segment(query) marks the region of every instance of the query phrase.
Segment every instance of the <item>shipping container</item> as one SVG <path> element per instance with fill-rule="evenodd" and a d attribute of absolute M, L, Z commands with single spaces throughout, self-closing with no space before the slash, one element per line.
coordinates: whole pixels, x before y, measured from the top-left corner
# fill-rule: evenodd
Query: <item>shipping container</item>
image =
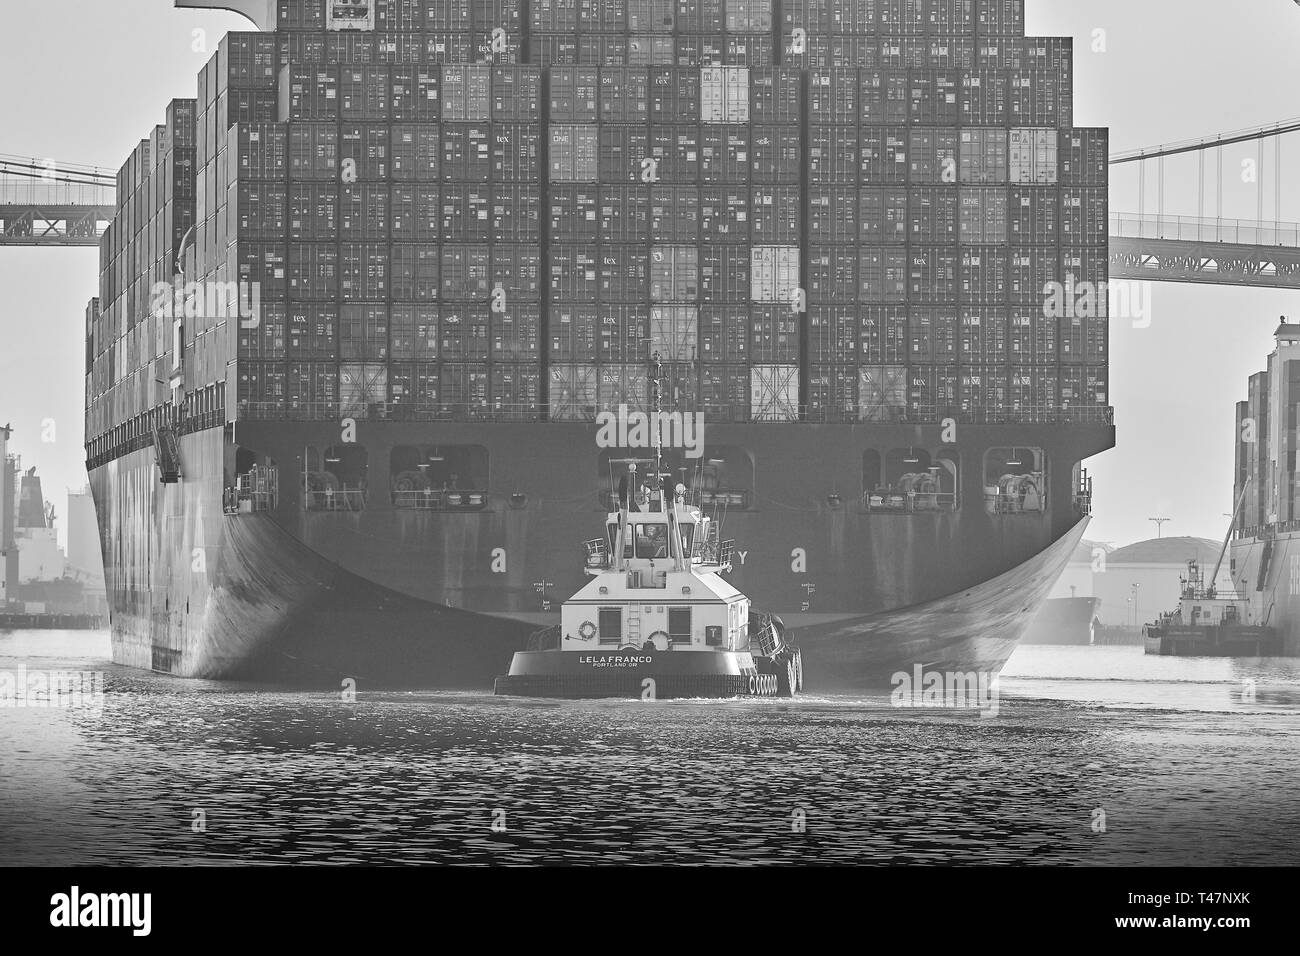
<path fill-rule="evenodd" d="M 564 363 L 549 365 L 548 401 L 551 420 L 558 421 L 593 421 L 598 407 L 598 368 L 593 365 Z"/>
<path fill-rule="evenodd" d="M 647 69 L 636 67 L 608 67 L 600 70 L 598 76 L 599 100 L 599 115 L 601 123 L 636 124 L 646 124 L 649 113 L 649 75 Z"/>
<path fill-rule="evenodd" d="M 543 163 L 542 155 L 544 144 L 539 126 L 527 124 L 512 124 L 496 122 L 491 125 L 490 155 L 491 177 L 496 183 L 511 182 L 535 184 L 540 180 Z"/>
<path fill-rule="evenodd" d="M 581 34 L 577 38 L 576 53 L 572 59 L 563 61 L 564 64 L 605 67 L 616 67 L 629 65 L 629 38 L 623 34 L 605 35 Z M 540 62 L 533 58 L 532 62 Z"/>
<path fill-rule="evenodd" d="M 858 100 L 860 81 L 858 70 L 852 67 L 809 71 L 809 117 L 811 123 L 819 125 L 842 125 L 857 126 L 859 119 L 859 109 Z"/>
<path fill-rule="evenodd" d="M 750 420 L 751 382 L 751 370 L 747 364 L 712 364 L 701 366 L 699 406 L 707 422 L 744 422 Z"/>
<path fill-rule="evenodd" d="M 378 304 L 345 304 L 340 308 L 339 341 L 340 355 L 343 360 L 366 361 L 386 361 L 388 357 L 388 313 L 385 306 Z"/>
<path fill-rule="evenodd" d="M 389 253 L 387 244 L 383 242 L 364 242 L 360 243 L 340 243 L 339 248 L 339 297 L 345 301 L 382 300 L 388 296 L 389 280 Z"/>
<path fill-rule="evenodd" d="M 552 67 L 549 72 L 549 83 L 550 95 L 548 115 L 550 123 L 584 125 L 595 124 L 599 121 L 598 98 L 598 71 L 595 67 L 575 66 Z"/>
<path fill-rule="evenodd" d="M 742 363 L 750 361 L 750 314 L 748 305 L 703 306 L 699 311 L 699 358 L 706 363 Z"/>
<path fill-rule="evenodd" d="M 909 413 L 916 418 L 930 419 L 949 413 L 954 410 L 958 402 L 958 374 L 955 367 L 935 365 L 910 365 L 907 372 Z"/>
<path fill-rule="evenodd" d="M 549 146 L 548 159 L 551 182 L 596 182 L 598 178 L 598 128 L 594 125 L 575 126 L 571 125 L 551 125 L 549 132 Z"/>
<path fill-rule="evenodd" d="M 746 124 L 750 122 L 750 110 L 749 97 L 750 91 L 749 68 L 737 66 L 714 66 L 700 69 L 700 101 L 699 120 L 705 123 L 732 124 Z M 693 4 L 702 0 L 686 0 Z"/>
<path fill-rule="evenodd" d="M 598 177 L 601 182 L 615 183 L 643 182 L 643 161 L 649 157 L 649 144 L 648 131 L 643 127 L 601 125 L 598 131 Z"/>
<path fill-rule="evenodd" d="M 299 302 L 296 295 L 288 310 L 288 343 L 289 355 L 294 358 L 311 359 L 334 359 L 338 357 L 337 334 L 338 308 L 334 304 Z"/>
<path fill-rule="evenodd" d="M 866 303 L 901 303 L 907 301 L 908 276 L 909 272 L 907 250 L 900 247 L 881 247 L 861 246 L 859 250 L 859 301 Z"/>
<path fill-rule="evenodd" d="M 982 127 L 1006 126 L 1009 114 L 1009 79 L 1006 73 L 995 70 L 974 70 L 962 72 L 961 79 L 960 116 L 962 125 Z"/>
<path fill-rule="evenodd" d="M 799 417 L 799 369 L 797 365 L 779 364 L 757 364 L 750 367 L 751 390 L 750 397 L 750 414 L 753 421 L 797 421 Z"/>
<path fill-rule="evenodd" d="M 811 362 L 856 364 L 859 359 L 859 344 L 860 320 L 856 309 L 850 306 L 815 305 L 810 307 L 808 317 L 809 340 L 808 349 L 809 358 Z"/>
<path fill-rule="evenodd" d="M 668 183 L 697 183 L 699 179 L 700 143 L 700 127 L 693 125 L 652 126 L 649 139 L 650 150 L 649 155 L 655 164 L 654 170 L 659 182 Z"/>
<path fill-rule="evenodd" d="M 479 301 L 486 310 L 489 294 L 489 274 L 491 270 L 491 260 L 490 247 L 485 244 L 446 244 L 441 248 L 440 295 L 445 300 Z"/>
<path fill-rule="evenodd" d="M 907 367 L 902 365 L 885 364 L 881 365 L 864 365 L 859 368 L 858 399 L 860 420 L 868 422 L 892 422 L 901 420 L 907 411 L 908 380 Z"/>
<path fill-rule="evenodd" d="M 652 245 L 650 256 L 649 285 L 651 302 L 694 302 L 699 296 L 700 274 L 699 252 L 695 246 Z M 652 337 L 654 334 L 654 316 L 652 311 Z"/>
<path fill-rule="evenodd" d="M 649 274 L 649 256 L 643 244 L 611 244 L 598 247 L 595 254 L 597 268 L 599 295 L 602 301 L 615 302 L 644 302 L 648 296 Z"/>
<path fill-rule="evenodd" d="M 329 64 L 297 64 L 289 63 L 281 70 L 279 81 L 279 121 L 312 121 L 337 120 L 339 102 L 338 77 L 335 67 Z"/>
<path fill-rule="evenodd" d="M 682 69 L 667 67 L 652 67 L 649 71 L 650 103 L 650 122 L 657 124 L 678 124 L 699 122 L 701 117 L 701 71 L 697 69 Z"/>
<path fill-rule="evenodd" d="M 231 238 L 263 238 L 270 239 L 283 238 L 286 230 L 288 210 L 287 184 L 280 182 L 265 183 L 249 181 L 238 181 L 232 183 L 228 190 L 224 209 L 227 236 Z M 160 242 L 156 245 L 170 248 L 170 241 L 164 245 Z"/>
<path fill-rule="evenodd" d="M 740 245 L 707 243 L 701 248 L 699 282 L 700 300 L 706 302 L 748 302 L 751 294 L 751 251 L 748 246 Z"/>
<path fill-rule="evenodd" d="M 870 185 L 889 184 L 905 184 L 908 179 L 908 138 L 906 130 L 899 128 L 874 128 L 862 127 L 860 133 L 861 183 Z"/>
<path fill-rule="evenodd" d="M 431 304 L 396 303 L 390 308 L 390 323 L 391 355 L 394 360 L 416 360 L 430 362 L 439 358 L 439 345 L 440 327 L 438 306 Z"/>
<path fill-rule="evenodd" d="M 541 386 L 541 372 L 537 365 L 529 363 L 507 363 L 494 361 L 491 367 L 491 404 L 493 417 L 498 420 L 538 421 Z"/>
<path fill-rule="evenodd" d="M 832 246 L 824 245 L 813 245 L 809 250 L 808 301 L 815 303 L 831 303 L 856 301 L 858 293 L 857 270 L 859 253 L 857 248 L 851 245 Z"/>
<path fill-rule="evenodd" d="M 859 369 L 853 366 L 815 364 L 810 366 L 808 381 L 808 419 L 812 421 L 843 422 L 857 420 L 859 415 L 858 401 Z"/>
<path fill-rule="evenodd" d="M 626 363 L 645 362 L 650 358 L 647 346 L 649 339 L 649 309 L 643 304 L 630 304 L 602 302 L 599 306 L 600 326 L 598 330 L 598 342 L 599 356 L 601 363 Z"/>
<path fill-rule="evenodd" d="M 1059 239 L 1058 192 L 1055 187 L 1031 186 L 1012 186 L 1008 197 L 1009 235 L 1012 242 L 1025 245 L 1054 243 Z"/>
<path fill-rule="evenodd" d="M 440 207 L 442 239 L 457 242 L 483 243 L 488 241 L 492 232 L 491 210 L 492 194 L 487 186 L 465 186 L 458 188 L 448 187 L 442 190 Z"/>
<path fill-rule="evenodd" d="M 755 126 L 751 131 L 752 166 L 751 175 L 753 183 L 776 184 L 798 182 L 801 165 L 801 139 L 798 127 L 776 126 L 761 127 Z"/>
<path fill-rule="evenodd" d="M 442 358 L 448 360 L 484 360 L 488 358 L 490 346 L 490 323 L 488 307 L 476 303 L 461 302 L 443 304 L 440 309 L 440 326 L 439 353 Z"/>
<path fill-rule="evenodd" d="M 1063 245 L 1060 250 L 1059 269 L 1058 275 L 1065 284 L 1068 297 L 1070 293 L 1072 282 L 1076 300 L 1081 296 L 1086 297 L 1096 313 L 1106 315 L 1106 294 L 1097 292 L 1103 288 L 1109 277 L 1109 260 L 1107 247 L 1080 247 Z"/>
<path fill-rule="evenodd" d="M 1007 407 L 1008 373 L 1005 367 L 993 364 L 976 364 L 964 367 L 960 370 L 958 400 L 962 411 L 978 410 L 999 413 Z"/>
<path fill-rule="evenodd" d="M 578 27 L 578 0 L 533 0 L 529 5 L 530 23 L 531 29 L 539 31 L 572 32 Z M 469 28 L 467 22 L 465 29 Z"/>
<path fill-rule="evenodd" d="M 907 123 L 909 119 L 908 75 L 906 70 L 873 69 L 861 69 L 859 73 L 859 90 L 858 103 L 862 125 L 881 126 L 893 126 Z"/>
<path fill-rule="evenodd" d="M 1059 338 L 1060 360 L 1063 364 L 1105 364 L 1108 360 L 1108 319 L 1104 316 L 1083 316 L 1072 314 L 1061 318 L 1059 324 Z"/>
<path fill-rule="evenodd" d="M 1055 246 L 1013 247 L 1010 252 L 1010 275 L 1009 292 L 1010 302 L 1014 304 L 1036 305 L 1041 309 L 1046 299 L 1046 288 L 1048 284 L 1057 281 L 1058 271 L 1057 253 Z"/>
<path fill-rule="evenodd" d="M 857 127 L 849 126 L 810 126 L 809 131 L 808 166 L 810 183 L 857 183 L 859 174 L 859 144 Z"/>
<path fill-rule="evenodd" d="M 599 203 L 598 210 L 598 237 L 601 242 L 628 242 L 643 241 L 649 232 L 650 214 L 650 189 L 645 186 L 611 186 L 603 185 L 598 188 Z"/>
<path fill-rule="evenodd" d="M 529 49 L 529 63 L 546 64 L 553 66 L 568 65 L 576 65 L 578 61 L 579 45 L 578 39 L 573 33 L 545 33 L 531 32 L 528 39 Z"/>
<path fill-rule="evenodd" d="M 393 125 L 391 131 L 392 166 L 392 178 L 399 182 L 435 182 L 439 179 L 441 150 L 437 126 L 429 124 L 402 123 Z"/>
<path fill-rule="evenodd" d="M 443 362 L 439 368 L 440 412 L 453 418 L 476 419 L 488 417 L 491 413 L 489 394 L 490 390 L 490 376 L 486 365 L 475 363 Z"/>
<path fill-rule="evenodd" d="M 622 405 L 631 410 L 642 411 L 647 409 L 649 398 L 648 370 L 645 365 L 624 365 L 603 365 L 598 369 L 597 382 L 597 392 L 598 406 L 604 411 L 618 411 Z"/>
<path fill-rule="evenodd" d="M 750 68 L 750 106 L 751 120 L 756 126 L 775 125 L 797 125 L 802 111 L 801 106 L 800 73 L 796 70 L 778 67 Z M 743 0 L 752 6 L 755 0 Z M 731 5 L 727 7 L 730 15 Z M 764 0 L 757 0 L 760 5 Z"/>
<path fill-rule="evenodd" d="M 750 338 L 751 360 L 757 363 L 798 363 L 800 351 L 800 325 L 804 314 L 795 312 L 783 304 L 750 306 Z"/>
<path fill-rule="evenodd" d="M 751 235 L 753 242 L 778 244 L 797 243 L 800 239 L 802 212 L 798 187 L 755 185 L 751 189 L 750 223 Z"/>
<path fill-rule="evenodd" d="M 1069 80 L 1058 71 L 1031 69 L 1011 72 L 1008 79 L 1008 121 L 1012 126 L 1027 127 L 1056 126 L 1069 127 L 1072 116 L 1072 94 L 1062 80 Z"/>
<path fill-rule="evenodd" d="M 342 124 L 340 128 L 340 159 L 343 182 L 370 181 L 388 179 L 390 170 L 390 126 L 378 124 Z"/>
<path fill-rule="evenodd" d="M 958 97 L 959 89 L 959 75 L 953 71 L 929 70 L 911 70 L 908 74 L 909 121 L 913 124 L 942 127 L 956 127 L 960 117 Z"/>
<path fill-rule="evenodd" d="M 958 189 L 954 186 L 914 186 L 908 190 L 908 231 L 909 243 L 942 243 L 956 241 L 958 232 Z"/>
<path fill-rule="evenodd" d="M 550 308 L 548 357 L 551 362 L 595 364 L 598 356 L 597 346 L 601 324 L 601 311 L 596 305 L 577 305 L 566 303 L 553 303 Z"/>
<path fill-rule="evenodd" d="M 440 97 L 440 69 L 428 66 L 401 66 L 391 68 L 389 92 L 391 116 L 394 122 L 432 123 L 441 120 Z"/>
<path fill-rule="evenodd" d="M 339 235 L 345 239 L 377 239 L 386 237 L 389 233 L 389 194 L 387 185 L 361 182 L 341 186 L 339 201 Z"/>
<path fill-rule="evenodd" d="M 860 210 L 859 189 L 852 187 L 809 186 L 808 193 L 809 240 L 813 243 L 853 243 L 859 240 L 859 216 Z"/>
<path fill-rule="evenodd" d="M 391 247 L 392 295 L 394 299 L 406 302 L 429 302 L 437 299 L 440 287 L 440 268 L 441 256 L 439 248 L 432 244 L 393 243 Z"/>
<path fill-rule="evenodd" d="M 394 404 L 391 414 L 399 418 L 412 414 L 418 409 L 420 414 L 427 415 L 435 411 L 439 406 L 440 394 L 438 367 L 434 362 L 393 362 L 389 368 L 389 401 Z"/>
<path fill-rule="evenodd" d="M 1109 152 L 1108 139 L 1109 129 L 1077 128 L 1060 131 L 1058 140 L 1059 180 L 1062 184 L 1084 186 L 1103 186 L 1107 185 Z"/>
<path fill-rule="evenodd" d="M 441 125 L 442 152 L 441 171 L 445 182 L 486 183 L 493 166 L 493 158 L 491 134 L 487 123 L 445 123 Z"/>
<path fill-rule="evenodd" d="M 491 70 L 491 117 L 494 122 L 510 122 L 535 123 L 540 121 L 540 97 L 542 73 L 540 68 L 535 66 L 497 66 Z"/>
<path fill-rule="evenodd" d="M 962 310 L 960 330 L 959 353 L 961 364 L 1004 364 L 1008 358 L 1008 321 L 1004 307 L 967 307 Z"/>
<path fill-rule="evenodd" d="M 1013 128 L 1009 131 L 1008 162 L 1010 182 L 1041 185 L 1056 184 L 1058 175 L 1058 138 L 1056 129 L 1026 128 Z"/>
<path fill-rule="evenodd" d="M 1108 240 L 1108 189 L 1104 187 L 1062 187 L 1060 196 L 1061 214 L 1061 240 L 1072 245 L 1085 246 L 1105 245 Z"/>
<path fill-rule="evenodd" d="M 751 248 L 751 300 L 755 302 L 770 302 L 791 303 L 794 291 L 801 287 L 799 260 L 799 247 L 792 245 L 756 245 Z"/>
<path fill-rule="evenodd" d="M 1038 418 L 1044 410 L 1054 410 L 1058 404 L 1059 372 L 1056 367 L 1012 366 L 1009 373 L 1009 395 L 1010 407 L 1008 417 L 1014 420 L 1019 417 Z"/>
<path fill-rule="evenodd" d="M 961 290 L 963 301 L 972 305 L 996 305 L 1006 302 L 1008 292 L 1009 270 L 1009 252 L 1003 247 L 989 245 L 961 246 L 960 270 Z"/>
<path fill-rule="evenodd" d="M 295 183 L 290 184 L 288 195 L 288 234 L 291 240 L 329 240 L 337 236 L 339 206 L 338 201 L 338 187 L 332 183 Z"/>
<path fill-rule="evenodd" d="M 957 154 L 958 146 L 958 133 L 956 129 L 918 128 L 911 130 L 909 136 L 910 180 L 913 184 L 924 183 L 956 183 L 958 178 Z"/>
<path fill-rule="evenodd" d="M 693 242 L 699 239 L 700 217 L 700 189 L 693 187 L 677 186 L 673 187 L 653 187 L 650 192 L 649 214 L 650 220 L 650 236 L 653 241 L 684 242 Z"/>
<path fill-rule="evenodd" d="M 700 134 L 699 177 L 703 183 L 719 183 L 731 186 L 743 185 L 749 180 L 750 166 L 750 135 L 748 127 L 721 126 L 710 125 L 701 127 Z"/>
<path fill-rule="evenodd" d="M 910 363 L 950 365 L 957 361 L 958 320 L 954 310 L 922 308 L 912 310 L 909 316 L 908 329 L 909 338 L 908 359 Z"/>
<path fill-rule="evenodd" d="M 531 362 L 536 369 L 539 356 L 540 309 L 536 304 L 518 303 L 508 306 L 504 312 L 492 313 L 490 317 L 490 356 L 493 363 L 503 362 Z"/>
<path fill-rule="evenodd" d="M 285 301 L 287 276 L 284 242 L 248 241 L 230 242 L 226 255 L 226 260 L 231 271 L 230 280 L 260 283 L 260 294 L 262 302 Z M 134 314 L 139 315 L 144 309 L 136 307 Z"/>
<path fill-rule="evenodd" d="M 337 126 L 324 123 L 292 123 L 287 128 L 290 179 L 337 181 L 340 175 L 339 146 L 339 132 Z"/>
<path fill-rule="evenodd" d="M 442 119 L 446 121 L 485 121 L 492 118 L 492 103 L 491 88 L 492 68 L 485 65 L 457 65 L 443 67 L 441 75 Z"/>
<path fill-rule="evenodd" d="M 959 191 L 959 241 L 964 244 L 998 244 L 1008 242 L 1008 194 L 1004 188 L 972 187 L 962 186 Z"/>
<path fill-rule="evenodd" d="M 652 66 L 672 65 L 676 63 L 675 39 L 670 35 L 633 34 L 628 37 L 628 42 L 627 65 Z"/>
<path fill-rule="evenodd" d="M 959 163 L 958 180 L 964 184 L 1006 184 L 1009 179 L 1008 152 L 1008 137 L 1006 129 L 986 128 L 963 128 L 959 135 Z"/>
<path fill-rule="evenodd" d="M 949 303 L 957 301 L 958 285 L 958 257 L 951 247 L 931 246 L 909 246 L 907 251 L 908 269 L 908 301 L 912 303 Z"/>
<path fill-rule="evenodd" d="M 859 194 L 858 219 L 861 241 L 865 243 L 897 244 L 907 242 L 909 192 L 906 187 L 864 187 Z"/>
<path fill-rule="evenodd" d="M 363 65 L 345 65 L 339 67 L 339 115 L 343 120 L 385 121 L 390 118 L 391 77 L 387 66 Z"/>
<path fill-rule="evenodd" d="M 595 250 L 591 246 L 556 243 L 551 243 L 549 251 L 549 271 L 550 297 L 552 301 L 581 302 L 594 302 L 598 299 L 599 283 Z"/>
<path fill-rule="evenodd" d="M 975 29 L 978 36 L 1005 37 L 1023 37 L 1025 28 L 1024 13 L 1024 0 L 976 0 Z"/>
<path fill-rule="evenodd" d="M 1008 319 L 1008 337 L 1009 357 L 1012 364 L 1019 366 L 1050 365 L 1059 361 L 1058 330 L 1058 320 L 1054 317 L 1044 316 L 1041 310 L 1025 309 L 1014 309 Z"/>
<path fill-rule="evenodd" d="M 651 355 L 658 354 L 662 361 L 675 363 L 694 362 L 699 359 L 699 316 L 695 306 L 652 306 L 649 311 L 649 325 L 650 337 L 648 348 Z"/>

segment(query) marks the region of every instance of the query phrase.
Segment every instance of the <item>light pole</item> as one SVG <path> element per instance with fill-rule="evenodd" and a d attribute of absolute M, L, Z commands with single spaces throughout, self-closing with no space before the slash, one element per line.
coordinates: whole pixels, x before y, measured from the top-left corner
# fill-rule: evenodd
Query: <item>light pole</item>
<path fill-rule="evenodd" d="M 1158 531 L 1158 540 L 1162 535 L 1162 524 L 1172 519 L 1168 517 L 1150 517 L 1148 520 L 1156 523 Z"/>
<path fill-rule="evenodd" d="M 1138 603 L 1138 591 L 1141 586 L 1139 583 L 1131 583 L 1130 602 L 1133 609 L 1133 625 L 1137 626 L 1139 618 Z"/>

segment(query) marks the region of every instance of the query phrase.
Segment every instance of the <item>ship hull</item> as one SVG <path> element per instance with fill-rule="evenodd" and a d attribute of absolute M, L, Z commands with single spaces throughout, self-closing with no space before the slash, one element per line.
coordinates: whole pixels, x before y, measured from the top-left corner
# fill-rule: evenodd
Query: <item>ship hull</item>
<path fill-rule="evenodd" d="M 1285 532 L 1267 536 L 1244 536 L 1233 539 L 1230 552 L 1230 574 L 1237 594 L 1243 598 L 1247 606 L 1246 619 L 1255 625 L 1268 628 L 1277 636 L 1272 652 L 1284 656 L 1300 656 L 1300 532 Z"/>
<path fill-rule="evenodd" d="M 470 513 L 405 512 L 374 494 L 360 512 L 312 511 L 298 477 L 307 448 L 327 445 L 339 432 L 328 423 L 239 423 L 232 429 L 208 429 L 181 437 L 182 479 L 176 484 L 159 483 L 150 447 L 130 453 L 91 471 L 110 591 L 114 659 L 123 664 L 191 677 L 259 679 L 334 686 L 347 678 L 377 684 L 488 688 L 533 630 L 557 620 L 559 604 L 582 584 L 580 541 L 599 534 L 603 516 L 595 427 L 536 423 L 510 425 L 362 423 L 360 433 L 371 454 L 370 487 L 388 487 L 388 450 L 405 442 L 476 442 L 489 453 L 493 468 L 486 507 Z M 983 507 L 981 476 L 974 464 L 962 472 L 963 505 L 956 514 L 872 515 L 859 505 L 862 448 L 939 444 L 937 426 L 711 426 L 710 441 L 749 450 L 762 464 L 750 507 L 727 514 L 722 534 L 738 539 L 733 583 L 799 633 L 810 690 L 880 685 L 911 665 L 995 672 L 1015 648 L 1083 530 L 1070 498 L 1069 469 L 1083 454 L 1109 446 L 1114 432 L 1106 428 L 1071 446 L 1049 425 L 1035 435 L 1016 427 L 1014 443 L 1042 445 L 1054 465 L 1048 508 L 1042 514 L 993 515 Z M 236 448 L 251 448 L 283 474 L 275 507 L 260 513 L 225 515 L 222 490 L 232 483 Z M 1014 441 L 990 427 L 963 446 L 977 462 L 981 449 Z"/>

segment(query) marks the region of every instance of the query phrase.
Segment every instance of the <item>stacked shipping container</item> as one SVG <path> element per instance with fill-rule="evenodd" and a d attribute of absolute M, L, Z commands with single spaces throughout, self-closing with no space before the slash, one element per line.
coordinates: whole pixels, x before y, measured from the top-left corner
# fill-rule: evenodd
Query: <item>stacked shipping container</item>
<path fill-rule="evenodd" d="M 377 0 L 343 30 L 319 0 L 280 0 L 278 34 L 230 34 L 201 74 L 193 135 L 180 117 L 124 166 L 121 213 L 108 234 L 89 388 L 100 395 L 140 367 L 124 337 L 146 315 L 142 294 L 193 220 L 196 279 L 259 282 L 260 324 L 238 329 L 207 316 L 185 327 L 186 382 L 224 382 L 247 414 L 316 418 L 377 415 L 589 419 L 598 408 L 645 404 L 647 359 L 661 356 L 665 406 L 729 420 L 889 420 L 1106 402 L 1106 194 L 1106 132 L 1072 128 L 1070 42 L 1023 37 L 1022 0 L 716 0 Z M 173 191 L 195 185 L 192 212 L 175 198 L 137 210 L 151 153 L 171 161 Z M 169 349 L 170 334 L 151 331 L 153 343 Z M 134 246 L 147 221 L 156 235 Z"/>

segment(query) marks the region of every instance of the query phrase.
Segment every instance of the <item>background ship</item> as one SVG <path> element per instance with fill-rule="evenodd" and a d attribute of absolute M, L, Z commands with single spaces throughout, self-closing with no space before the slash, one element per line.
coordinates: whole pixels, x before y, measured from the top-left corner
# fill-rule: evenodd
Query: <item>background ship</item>
<path fill-rule="evenodd" d="M 364 679 L 482 686 L 581 583 L 583 531 L 602 510 L 608 449 L 597 446 L 597 412 L 646 406 L 649 356 L 663 357 L 665 408 L 706 417 L 704 459 L 669 455 L 668 468 L 699 469 L 699 501 L 738 543 L 733 583 L 798 631 L 810 688 L 879 683 L 914 664 L 995 671 L 1009 655 L 1083 533 L 1091 493 L 1081 460 L 1114 445 L 1107 389 L 1105 300 L 1058 315 L 1044 307 L 1049 288 L 1107 279 L 1107 131 L 1072 128 L 1071 40 L 1024 37 L 1022 0 L 579 0 L 412 0 L 176 2 L 243 11 L 264 32 L 229 34 L 198 78 L 198 100 L 177 100 L 119 173 L 117 216 L 101 242 L 101 294 L 87 309 L 87 454 L 101 528 L 116 661 L 183 675 Z M 187 282 L 256 284 L 260 302 L 243 317 L 206 308 L 173 318 L 149 294 L 180 267 Z"/>
<path fill-rule="evenodd" d="M 1273 632 L 1280 642 L 1282 655 L 1300 656 L 1300 535 L 1294 475 L 1296 469 L 1295 428 L 1289 411 L 1293 406 L 1293 363 L 1300 359 L 1300 325 L 1288 323 L 1285 316 L 1275 331 L 1276 348 L 1268 359 L 1266 369 L 1248 378 L 1248 399 L 1236 405 L 1235 497 L 1245 499 L 1235 518 L 1229 570 L 1238 596 L 1245 605 L 1243 619 Z"/>

